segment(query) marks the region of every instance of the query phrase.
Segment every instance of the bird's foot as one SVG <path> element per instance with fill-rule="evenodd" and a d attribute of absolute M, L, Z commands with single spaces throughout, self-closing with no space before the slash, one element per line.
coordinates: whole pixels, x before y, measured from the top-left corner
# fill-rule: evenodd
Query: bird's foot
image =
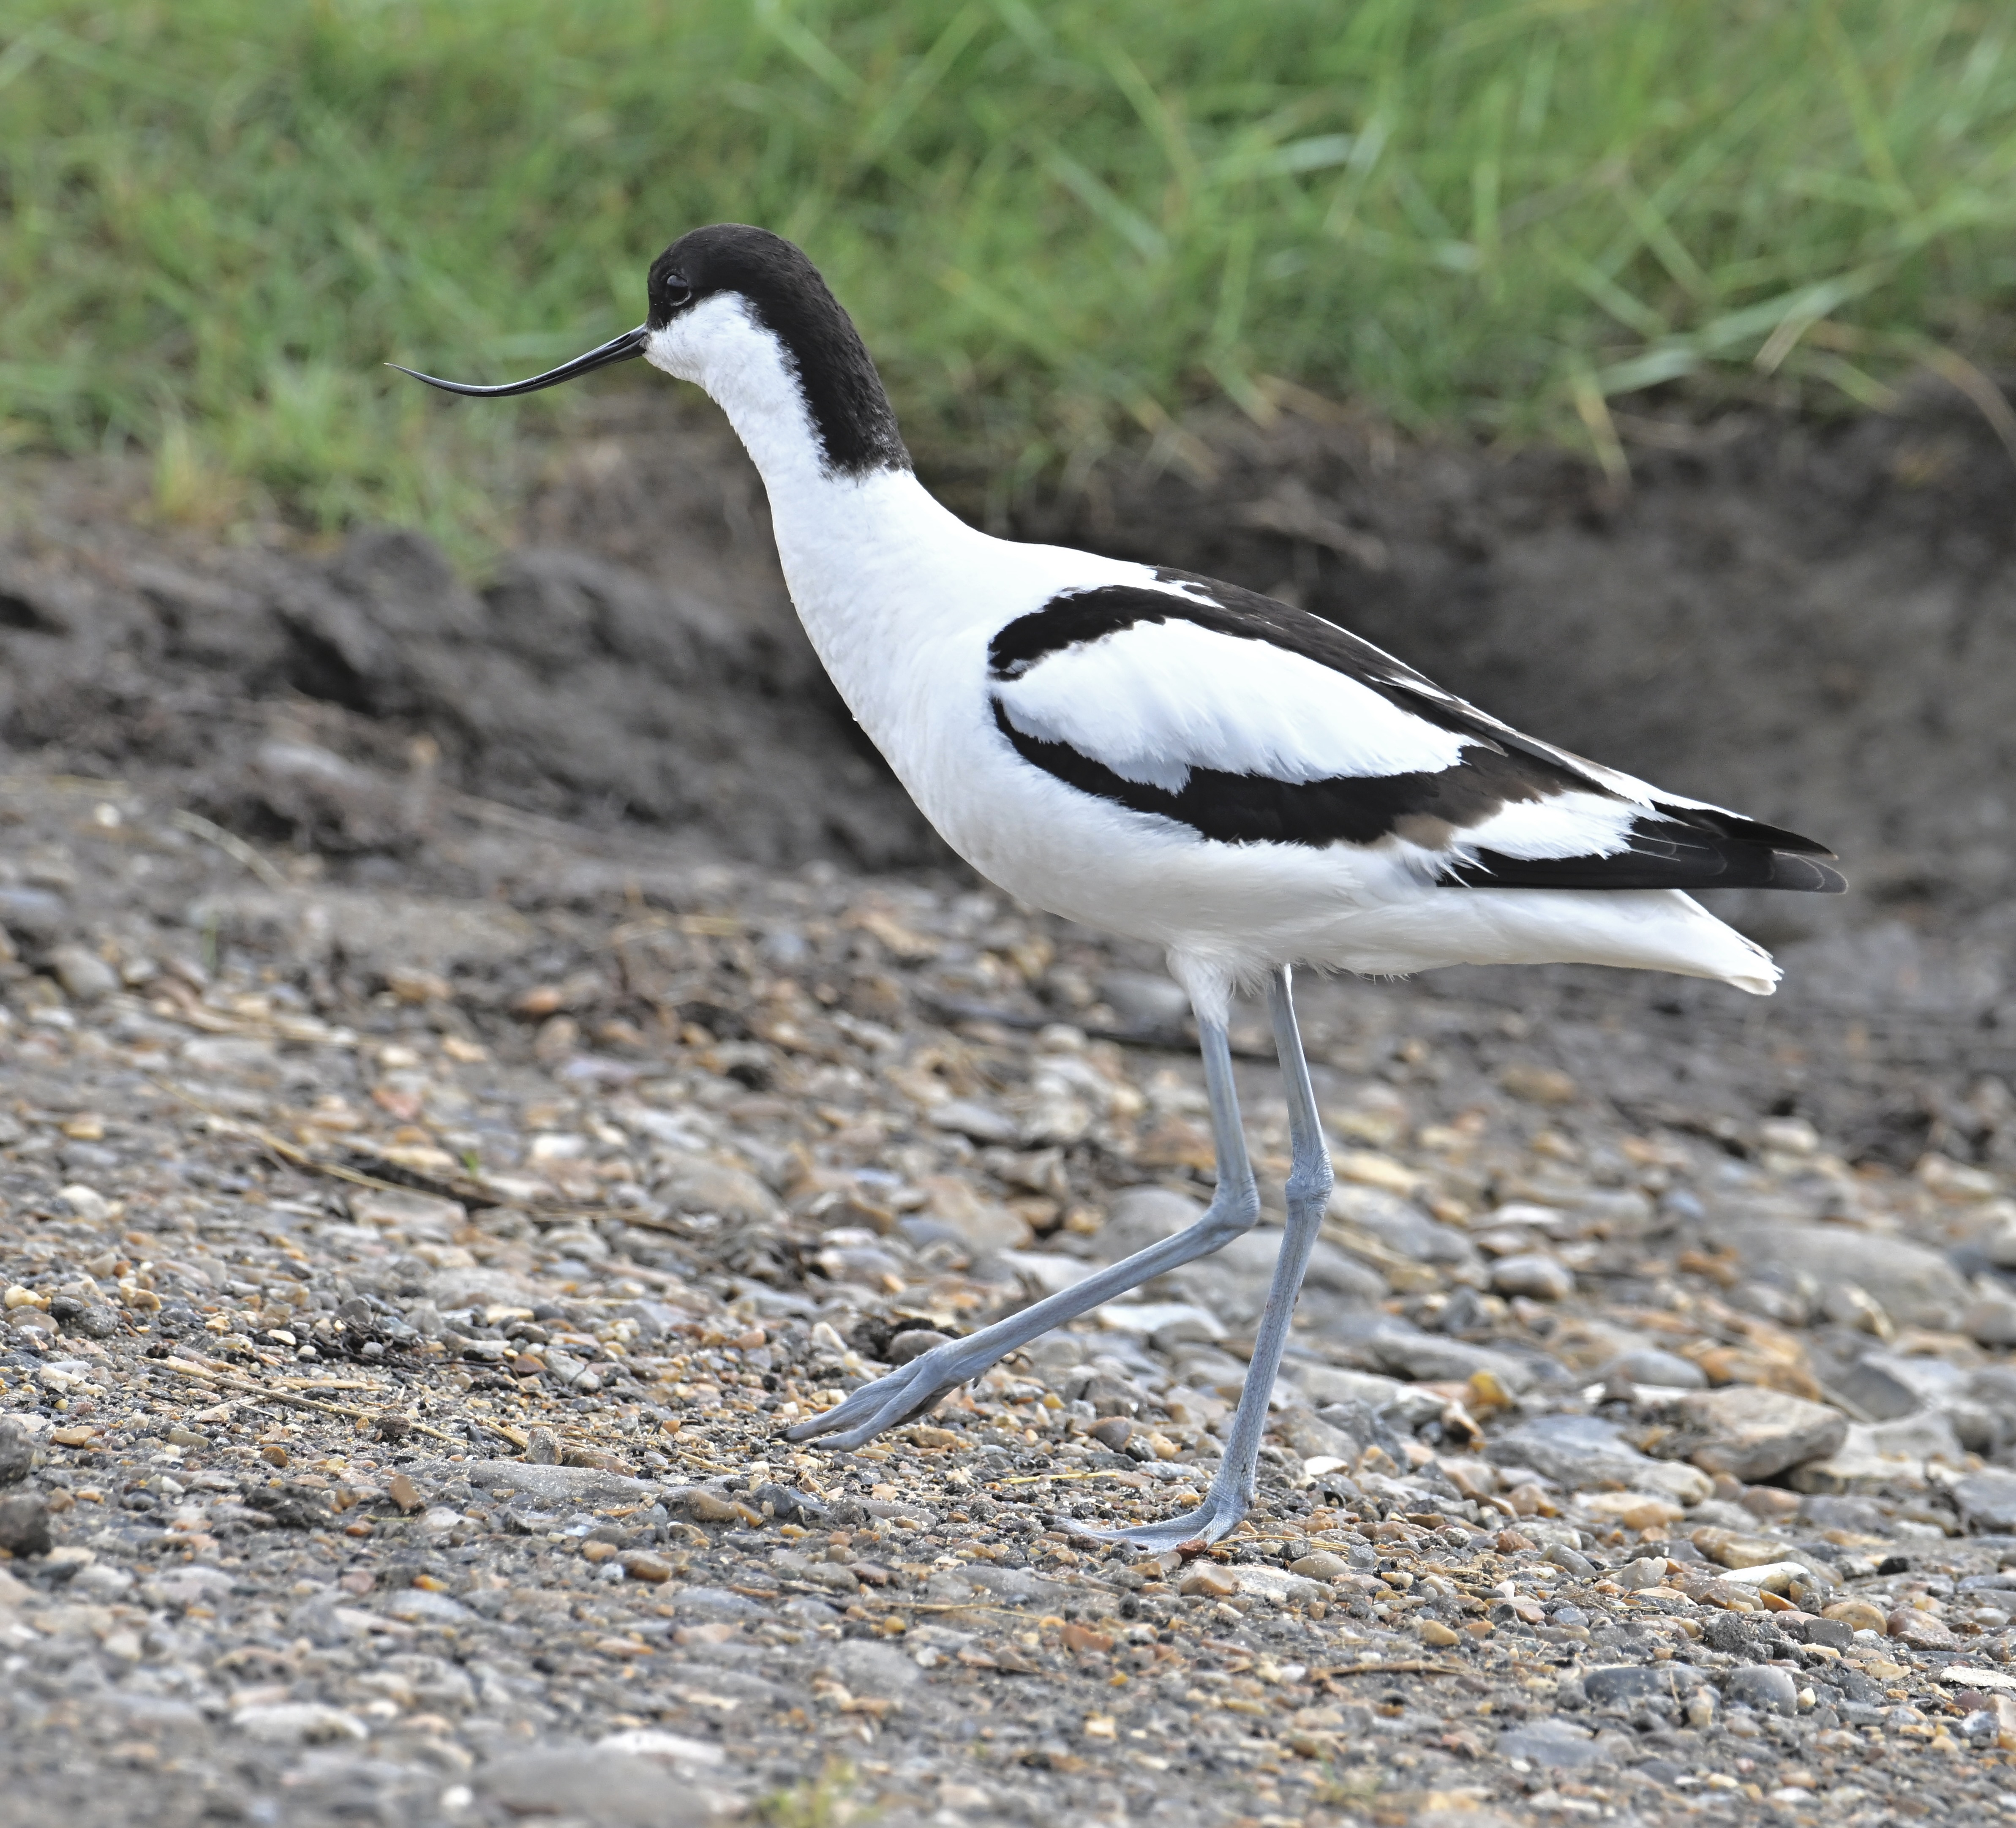
<path fill-rule="evenodd" d="M 887 1429 L 927 1412 L 946 1394 L 985 1369 L 991 1358 L 973 1363 L 974 1353 L 959 1350 L 970 1342 L 960 1341 L 938 1347 L 850 1394 L 841 1403 L 786 1430 L 785 1438 L 792 1442 L 820 1439 L 821 1445 L 835 1451 L 851 1451 Z"/>
<path fill-rule="evenodd" d="M 1137 1524 L 1111 1530 L 1092 1529 L 1067 1517 L 1056 1518 L 1057 1527 L 1082 1539 L 1111 1543 L 1122 1543 L 1157 1552 L 1201 1549 L 1220 1540 L 1237 1526 L 1249 1509 L 1248 1499 L 1213 1488 L 1199 1507 L 1161 1522 Z"/>

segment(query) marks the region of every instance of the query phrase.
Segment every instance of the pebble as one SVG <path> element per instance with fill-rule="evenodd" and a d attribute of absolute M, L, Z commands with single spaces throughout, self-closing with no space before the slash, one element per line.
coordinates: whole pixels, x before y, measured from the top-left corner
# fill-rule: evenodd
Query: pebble
<path fill-rule="evenodd" d="M 1637 1451 L 1624 1439 L 1616 1425 L 1592 1416 L 1557 1415 L 1539 1417 L 1493 1439 L 1489 1450 L 1499 1463 L 1529 1465 L 1574 1491 L 1622 1488 L 1670 1497 L 1685 1506 L 1700 1503 L 1714 1488 L 1708 1474 L 1683 1463 L 1656 1460 Z"/>
<path fill-rule="evenodd" d="M 1782 1538 L 1766 1538 L 1712 1526 L 1694 1528 L 1688 1536 L 1694 1546 L 1710 1560 L 1726 1568 L 1737 1569 L 1774 1562 L 1781 1559 L 1785 1546 Z"/>
<path fill-rule="evenodd" d="M 337 1707 L 313 1702 L 295 1702 L 240 1707 L 232 1716 L 232 1727 L 254 1741 L 280 1745 L 315 1745 L 362 1740 L 369 1736 L 367 1727 L 351 1713 Z"/>
<path fill-rule="evenodd" d="M 1496 1749 L 1500 1758 L 1521 1760 L 1548 1770 L 1571 1769 L 1608 1761 L 1608 1751 L 1596 1743 L 1596 1735 L 1589 1729 L 1554 1717 L 1499 1734 Z"/>
<path fill-rule="evenodd" d="M 1788 1671 L 1766 1665 L 1754 1664 L 1737 1668 L 1729 1674 L 1724 1692 L 1730 1704 L 1743 1705 L 1787 1717 L 1795 1715 L 1798 1707 L 1798 1688 Z"/>
<path fill-rule="evenodd" d="M 27 1477 L 34 1464 L 34 1448 L 32 1438 L 20 1423 L 12 1419 L 0 1417 L 0 1488 L 20 1483 Z"/>
<path fill-rule="evenodd" d="M 101 958 L 85 946 L 67 942 L 52 948 L 47 956 L 49 963 L 67 994 L 78 1002 L 94 1003 L 117 991 L 121 986 L 118 973 Z"/>
<path fill-rule="evenodd" d="M 1982 1346 L 2002 1351 L 2016 1346 L 2016 1296 L 1999 1294 L 1975 1297 L 1967 1304 L 1960 1318 L 1960 1329 Z"/>
<path fill-rule="evenodd" d="M 474 1788 L 511 1818 L 561 1816 L 586 1819 L 599 1828 L 685 1828 L 708 1821 L 711 1812 L 704 1797 L 691 1787 L 667 1783 L 666 1765 L 654 1758 L 582 1743 L 508 1753 L 486 1762 L 474 1775 Z"/>
<path fill-rule="evenodd" d="M 1289 1564 L 1290 1571 L 1308 1580 L 1326 1582 L 1333 1581 L 1352 1571 L 1351 1563 L 1332 1551 L 1323 1550 L 1301 1556 Z"/>
<path fill-rule="evenodd" d="M 1665 1585 L 1667 1571 L 1664 1556 L 1647 1556 L 1632 1561 L 1615 1572 L 1611 1578 L 1626 1592 L 1639 1591 Z"/>
<path fill-rule="evenodd" d="M 1676 1661 L 1647 1665 L 1611 1665 L 1585 1669 L 1581 1675 L 1581 1688 L 1588 1701 L 1600 1707 L 1636 1701 L 1651 1697 L 1685 1697 L 1703 1680 L 1699 1672 L 1687 1664 Z"/>
<path fill-rule="evenodd" d="M 1673 1405 L 1676 1416 L 1706 1436 L 1690 1456 L 1695 1465 L 1712 1474 L 1723 1474 L 1748 1483 L 1762 1480 L 1810 1461 L 1824 1459 L 1842 1445 L 1847 1434 L 1848 1421 L 1838 1409 L 1776 1390 L 1739 1384 L 1682 1398 Z"/>
<path fill-rule="evenodd" d="M 0 1547 L 19 1560 L 48 1554 L 52 1546 L 49 1502 L 41 1492 L 18 1492 L 0 1494 Z"/>
<path fill-rule="evenodd" d="M 1957 1319 L 1968 1299 L 1967 1287 L 1942 1253 L 1904 1240 L 1833 1225 L 1767 1225 L 1741 1229 L 1730 1238 L 1745 1263 L 1755 1268 L 1810 1277 L 1820 1286 L 1850 1285 L 1878 1295 L 1884 1313 L 1899 1323 L 1933 1328 L 1949 1327 Z"/>
<path fill-rule="evenodd" d="M 1501 1295 L 1521 1296 L 1547 1301 L 1565 1301 L 1575 1290 L 1574 1272 L 1556 1258 L 1539 1253 L 1517 1253 L 1499 1258 L 1492 1266 L 1490 1277 L 1492 1290 Z"/>
<path fill-rule="evenodd" d="M 1977 1529 L 2003 1533 L 2016 1532 L 2016 1473 L 1999 1469 L 1987 1469 L 1971 1473 L 1953 1483 L 1953 1495 L 1963 1515 Z"/>
<path fill-rule="evenodd" d="M 1890 1638 L 1919 1651 L 1953 1651 L 1964 1647 L 1960 1638 L 1931 1613 L 1906 1607 L 1891 1612 L 1886 1622 Z"/>
<path fill-rule="evenodd" d="M 1692 1361 L 1656 1348 L 1641 1348 L 1620 1355 L 1604 1365 L 1599 1376 L 1606 1382 L 1618 1378 L 1631 1384 L 1674 1389 L 1701 1390 L 1708 1386 L 1707 1375 Z"/>
<path fill-rule="evenodd" d="M 1574 1089 L 1505 1116 L 1489 1049 L 1431 1038 L 1418 1077 L 1330 1038 L 1341 1164 L 1247 1527 L 1201 1556 L 1104 1556 L 1064 1527 L 1179 1510 L 1208 1484 L 1280 1235 L 1269 1225 L 1016 1358 L 858 1454 L 808 1452 L 782 1438 L 790 1420 L 1020 1302 L 1195 1222 L 1208 1137 L 1190 1063 L 1055 1030 L 936 1019 L 926 1000 L 1006 1000 L 1057 1016 L 1034 922 L 996 902 L 957 929 L 950 895 L 854 924 L 865 889 L 804 877 L 714 894 L 610 892 L 646 938 L 610 941 L 593 888 L 500 901 L 499 951 L 373 959 L 366 927 L 343 930 L 360 998 L 297 1010 L 292 946 L 219 903 L 211 981 L 67 999 L 68 1029 L 16 1020 L 9 1046 L 62 1039 L 61 1081 L 0 1114 L 0 1149 L 29 1192 L 0 1218 L 9 1426 L 0 1426 L 0 1504 L 31 1499 L 44 1535 L 0 1577 L 0 1648 L 30 1657 L 0 1708 L 18 1726 L 49 1646 L 96 1646 L 108 1721 L 188 1664 L 234 1701 L 149 1741 L 316 1808 L 324 1770 L 426 1771 L 419 1804 L 358 1797 L 358 1815 L 603 1820 L 654 1819 L 813 1809 L 828 1754 L 851 1761 L 864 1809 L 998 1812 L 1006 1770 L 1026 1807 L 1073 1819 L 1179 1757 L 1201 1807 L 1301 1819 L 1316 1757 L 1394 1797 L 1464 1796 L 1472 1828 L 1593 1783 L 1632 1805 L 1792 1773 L 1887 1797 L 1924 1742 L 1892 1730 L 1885 1761 L 1775 1737 L 1810 1682 L 1816 1713 L 1902 1689 L 1932 1724 L 1938 1666 L 1978 1663 L 1942 1760 L 1973 1759 L 2013 1633 L 1990 1531 L 2016 1531 L 2016 1475 L 1989 1463 L 2016 1435 L 2016 1373 L 1924 1319 L 1958 1289 L 1909 1260 L 1918 1294 L 1894 1301 L 1876 1254 L 1809 1288 L 1770 1256 L 1772 1229 L 1921 1247 L 2003 1222 L 1954 1175 L 1888 1175 L 1781 1127 L 1742 1161 L 1690 1129 L 1627 1130 Z M 440 1191 L 389 1193 L 283 1168 L 229 1126 L 178 1128 L 153 1107 L 178 1074 L 240 1120 L 333 1150 L 412 1151 Z M 236 1384 L 281 1381 L 338 1413 L 242 1403 Z M 1264 1098 L 1248 1114 L 1258 1161 L 1278 1161 L 1286 1132 Z M 451 1199 L 470 1156 L 509 1205 Z M 531 974 L 513 905 L 555 920 Z M 1181 1752 L 1154 1736 L 1165 1695 L 1186 1703 Z"/>

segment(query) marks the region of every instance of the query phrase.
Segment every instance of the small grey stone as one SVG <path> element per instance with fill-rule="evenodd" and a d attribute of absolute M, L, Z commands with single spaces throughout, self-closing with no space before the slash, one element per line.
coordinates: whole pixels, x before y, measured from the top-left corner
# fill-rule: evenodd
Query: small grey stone
<path fill-rule="evenodd" d="M 2004 1349 L 2016 1345 L 2016 1297 L 1999 1294 L 1978 1297 L 1966 1307 L 1961 1318 L 1961 1329 L 1982 1346 Z"/>
<path fill-rule="evenodd" d="M 1657 1697 L 1685 1699 L 1703 1679 L 1690 1664 L 1673 1661 L 1644 1666 L 1622 1665 L 1586 1669 L 1582 1673 L 1582 1689 L 1590 1704 L 1600 1706 Z"/>
<path fill-rule="evenodd" d="M 40 1492 L 21 1492 L 0 1497 L 0 1546 L 18 1559 L 46 1554 L 52 1546 L 48 1500 Z"/>
<path fill-rule="evenodd" d="M 507 1489 L 521 1492 L 544 1502 L 558 1503 L 596 1499 L 617 1502 L 626 1498 L 650 1498 L 660 1495 L 659 1487 L 602 1469 L 535 1464 L 523 1461 L 481 1461 L 457 1469 L 473 1487 L 481 1489 Z"/>
<path fill-rule="evenodd" d="M 68 919 L 68 905 L 62 897 L 48 891 L 30 887 L 0 886 L 0 925 L 31 940 L 45 940 L 61 930 Z"/>
<path fill-rule="evenodd" d="M 1700 1390 L 1707 1388 L 1708 1380 L 1700 1367 L 1689 1360 L 1654 1348 L 1642 1348 L 1612 1358 L 1600 1374 L 1606 1380 L 1620 1377 L 1631 1383 L 1664 1388 Z"/>
<path fill-rule="evenodd" d="M 1202 1211 L 1201 1205 L 1184 1194 L 1156 1186 L 1129 1188 L 1114 1200 L 1105 1222 L 1093 1238 L 1093 1248 L 1102 1261 L 1114 1262 L 1194 1225 Z"/>
<path fill-rule="evenodd" d="M 670 1780 L 665 1766 L 653 1759 L 581 1745 L 567 1745 L 509 1754 L 483 1766 L 473 1776 L 473 1787 L 511 1817 L 563 1816 L 592 1823 L 595 1828 L 680 1828 L 707 1819 L 708 1808 L 689 1787 Z"/>
<path fill-rule="evenodd" d="M 1707 1474 L 1682 1463 L 1657 1460 L 1637 1451 L 1621 1437 L 1616 1427 L 1597 1417 L 1557 1415 L 1536 1418 L 1492 1440 L 1487 1450 L 1496 1463 L 1532 1467 L 1573 1490 L 1601 1490 L 1618 1486 L 1672 1497 L 1682 1504 L 1694 1505 L 1707 1497 L 1712 1487 Z"/>
<path fill-rule="evenodd" d="M 71 943 L 56 946 L 49 955 L 48 963 L 66 992 L 77 1002 L 93 1003 L 119 989 L 120 981 L 113 968 L 82 945 Z"/>
<path fill-rule="evenodd" d="M 93 1339 L 109 1338 L 122 1330 L 119 1312 L 108 1303 L 92 1302 L 82 1304 L 78 1312 L 67 1322 L 67 1330 Z"/>
<path fill-rule="evenodd" d="M 893 1644 L 866 1639 L 846 1640 L 833 1646 L 827 1660 L 851 1689 L 884 1698 L 916 1685 L 923 1679 L 923 1671 L 913 1659 Z"/>
<path fill-rule="evenodd" d="M 1730 1230 L 1728 1238 L 1751 1267 L 1811 1276 L 1823 1283 L 1853 1283 L 1875 1295 L 1890 1318 L 1908 1325 L 1942 1328 L 1949 1325 L 1966 1304 L 1968 1290 L 1940 1252 L 1899 1239 L 1835 1225 L 1768 1224 Z"/>
<path fill-rule="evenodd" d="M 315 1702 L 285 1702 L 240 1708 L 232 1717 L 232 1724 L 247 1737 L 263 1743 L 282 1745 L 320 1744 L 366 1739 L 368 1731 L 357 1717 L 336 1707 Z"/>
<path fill-rule="evenodd" d="M 1344 1181 L 1334 1187 L 1326 1207 L 1328 1218 L 1363 1229 L 1394 1250 L 1420 1262 L 1473 1265 L 1479 1260 L 1477 1247 L 1463 1232 L 1435 1222 L 1413 1203 L 1384 1190 Z"/>
<path fill-rule="evenodd" d="M 2016 1532 L 2016 1472 L 1987 1469 L 1966 1475 L 1955 1484 L 1953 1494 L 1964 1517 L 1975 1528 L 1999 1532 Z"/>
<path fill-rule="evenodd" d="M 952 1336 L 929 1328 L 911 1328 L 894 1336 L 890 1343 L 887 1361 L 893 1366 L 902 1366 L 941 1344 L 951 1344 Z"/>
<path fill-rule="evenodd" d="M 1599 1747 L 1591 1730 L 1555 1717 L 1521 1726 L 1501 1734 L 1496 1747 L 1500 1756 L 1507 1759 L 1518 1758 L 1546 1768 L 1571 1769 L 1604 1761 L 1607 1750 Z"/>
<path fill-rule="evenodd" d="M 10 1418 L 0 1418 L 0 1488 L 17 1484 L 27 1477 L 34 1464 L 34 1448 L 33 1438 L 16 1422 Z"/>
<path fill-rule="evenodd" d="M 1019 1134 L 1017 1123 L 1005 1114 L 973 1100 L 954 1099 L 931 1108 L 927 1120 L 934 1128 L 962 1135 L 975 1142 L 992 1144 L 1014 1143 Z"/>
<path fill-rule="evenodd" d="M 1539 1252 L 1521 1252 L 1501 1258 L 1492 1266 L 1491 1286 L 1498 1294 L 1547 1301 L 1562 1301 L 1574 1293 L 1575 1281 L 1572 1272 L 1557 1258 Z"/>
<path fill-rule="evenodd" d="M 1381 1369 L 1417 1381 L 1464 1380 L 1478 1372 L 1489 1372 L 1515 1395 L 1532 1387 L 1535 1380 L 1526 1365 L 1510 1355 L 1423 1332 L 1398 1322 L 1381 1327 L 1366 1344 Z"/>
<path fill-rule="evenodd" d="M 1730 1704 L 1742 1704 L 1788 1717 L 1797 1712 L 1798 1691 L 1790 1671 L 1767 1664 L 1751 1664 L 1731 1672 L 1724 1692 Z"/>
<path fill-rule="evenodd" d="M 1695 1466 L 1752 1483 L 1812 1460 L 1823 1459 L 1841 1445 L 1849 1428 L 1846 1417 L 1827 1405 L 1759 1386 L 1734 1384 L 1679 1398 L 1673 1406 L 1677 1416 L 1707 1436 L 1690 1456 Z"/>
<path fill-rule="evenodd" d="M 675 1595 L 675 1605 L 678 1615 L 709 1620 L 745 1618 L 762 1615 L 765 1609 L 755 1600 L 725 1589 L 702 1585 L 681 1589 Z M 830 1610 L 821 1606 L 821 1612 Z"/>
<path fill-rule="evenodd" d="M 1871 1353 L 1842 1368 L 1828 1380 L 1829 1387 L 1874 1422 L 1895 1420 L 1911 1414 L 1921 1406 L 1920 1394 L 1881 1355 Z"/>

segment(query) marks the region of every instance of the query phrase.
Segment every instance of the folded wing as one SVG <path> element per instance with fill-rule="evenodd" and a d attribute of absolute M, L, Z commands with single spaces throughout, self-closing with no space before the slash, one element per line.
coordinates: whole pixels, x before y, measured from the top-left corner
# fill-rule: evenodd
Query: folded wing
<path fill-rule="evenodd" d="M 1406 857 L 1430 880 L 1454 886 L 1625 889 L 1757 887 L 1829 891 L 1846 886 L 1814 841 L 1656 788 L 1511 730 L 1326 619 L 1215 581 L 1161 570 L 1142 583 L 1066 593 L 999 631 L 989 649 L 995 717 L 1004 736 L 1026 760 L 1076 789 L 1225 843 L 1379 847 Z"/>

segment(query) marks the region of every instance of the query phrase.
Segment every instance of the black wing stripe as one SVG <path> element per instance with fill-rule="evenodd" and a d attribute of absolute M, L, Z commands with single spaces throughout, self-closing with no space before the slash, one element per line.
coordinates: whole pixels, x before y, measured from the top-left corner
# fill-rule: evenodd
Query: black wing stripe
<path fill-rule="evenodd" d="M 1071 787 L 1139 812 L 1185 824 L 1205 839 L 1228 844 L 1282 843 L 1321 848 L 1341 842 L 1363 847 L 1397 837 L 1431 851 L 1444 849 L 1509 801 L 1542 798 L 1511 758 L 1492 751 L 1471 751 L 1464 763 L 1448 770 L 1293 783 L 1193 767 L 1180 791 L 1127 779 L 1068 743 L 1033 736 L 1017 729 L 999 699 L 994 707 L 997 727 L 1022 757 Z M 1838 874 L 1804 858 L 1715 837 L 1663 820 L 1640 820 L 1633 826 L 1629 849 L 1614 855 L 1532 860 L 1485 851 L 1446 867 L 1442 880 L 1452 887 L 1626 889 L 1759 887 L 1832 891 L 1846 886 Z"/>
<path fill-rule="evenodd" d="M 995 700 L 996 725 L 1023 758 L 1073 787 L 1139 812 L 1158 815 L 1190 826 L 1207 839 L 1231 844 L 1276 842 L 1320 847 L 1339 841 L 1367 846 L 1391 836 L 1413 815 L 1441 820 L 1438 805 L 1473 803 L 1474 793 L 1463 769 L 1291 783 L 1195 767 L 1178 792 L 1126 779 L 1067 743 L 1038 738 L 1015 728 L 1004 705 Z"/>

